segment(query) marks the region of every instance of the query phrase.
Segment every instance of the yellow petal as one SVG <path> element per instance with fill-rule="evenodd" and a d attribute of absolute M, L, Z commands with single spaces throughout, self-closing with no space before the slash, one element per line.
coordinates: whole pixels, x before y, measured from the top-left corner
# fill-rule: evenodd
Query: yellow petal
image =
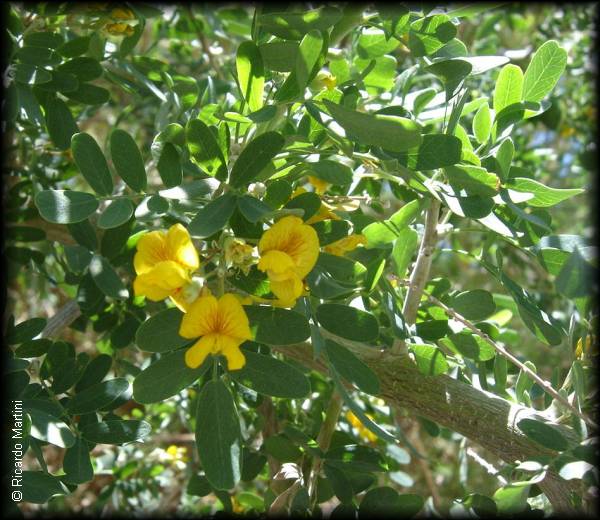
<path fill-rule="evenodd" d="M 143 235 L 137 242 L 137 251 L 134 258 L 134 267 L 137 274 L 142 274 L 152 269 L 157 263 L 168 259 L 165 251 L 166 235 L 165 231 L 153 231 Z"/>
<path fill-rule="evenodd" d="M 303 284 L 301 279 L 297 277 L 294 277 L 284 281 L 271 281 L 270 285 L 271 287 L 271 291 L 283 302 L 295 302 L 296 299 L 302 295 L 303 289 Z"/>
<path fill-rule="evenodd" d="M 325 252 L 335 255 L 340 256 L 344 255 L 347 252 L 354 250 L 359 244 L 366 245 L 367 242 L 366 237 L 360 234 L 354 234 L 343 238 L 328 245 L 324 247 Z"/>
<path fill-rule="evenodd" d="M 175 293 L 170 295 L 171 300 L 182 312 L 186 313 L 189 309 L 190 305 L 183 296 L 181 291 L 176 291 Z"/>
<path fill-rule="evenodd" d="M 241 340 L 247 340 L 252 339 L 248 318 L 242 305 L 235 295 L 231 294 L 225 294 L 218 300 L 219 330 L 219 334 Z"/>
<path fill-rule="evenodd" d="M 319 194 L 323 194 L 329 187 L 330 185 L 331 184 L 317 177 L 312 176 L 308 176 L 308 181 L 314 188 L 316 193 Z"/>
<path fill-rule="evenodd" d="M 178 223 L 170 227 L 166 235 L 166 249 L 169 259 L 175 260 L 183 266 L 193 271 L 199 268 L 199 260 L 197 252 L 193 244 L 189 233 L 185 227 Z"/>
<path fill-rule="evenodd" d="M 215 331 L 215 324 L 217 320 L 218 308 L 217 300 L 213 295 L 200 297 L 191 304 L 183 318 L 180 326 L 179 335 L 185 338 L 192 339 Z"/>
<path fill-rule="evenodd" d="M 142 274 L 138 275 L 134 281 L 134 290 L 135 296 L 143 295 L 156 302 L 169 296 L 177 289 L 189 282 L 189 277 L 186 271 L 178 264 L 172 261 L 163 261 L 158 263 L 150 270 Z"/>
<path fill-rule="evenodd" d="M 187 366 L 191 368 L 197 368 L 202 364 L 208 355 L 212 353 L 217 340 L 217 336 L 211 334 L 203 337 L 185 352 L 185 361 Z"/>
<path fill-rule="evenodd" d="M 276 250 L 272 250 L 267 252 L 261 257 L 257 266 L 259 270 L 268 272 L 269 278 L 276 281 L 281 280 L 285 280 L 294 275 L 296 266 L 292 258 L 286 253 Z"/>
<path fill-rule="evenodd" d="M 233 338 L 226 336 L 220 336 L 219 338 L 220 350 L 227 360 L 228 370 L 239 370 L 244 366 L 246 362 L 244 354 L 240 351 L 240 346 L 243 341 L 236 340 Z"/>
<path fill-rule="evenodd" d="M 330 219 L 331 220 L 342 220 L 337 214 L 333 213 L 329 207 L 323 203 L 322 203 L 318 211 L 305 222 L 309 225 L 317 222 Z"/>
<path fill-rule="evenodd" d="M 263 254 L 269 251 L 275 250 L 283 252 L 291 257 L 295 265 L 295 272 L 302 279 L 311 271 L 315 264 L 319 253 L 319 245 L 318 236 L 315 230 L 310 226 L 304 224 L 300 218 L 293 216 L 288 216 L 279 220 L 268 230 L 264 233 L 259 242 L 259 253 Z"/>

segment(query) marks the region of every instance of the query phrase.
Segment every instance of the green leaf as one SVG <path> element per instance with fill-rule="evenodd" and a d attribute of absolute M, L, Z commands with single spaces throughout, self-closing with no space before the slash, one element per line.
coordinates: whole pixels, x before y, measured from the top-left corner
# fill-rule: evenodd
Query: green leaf
<path fill-rule="evenodd" d="M 145 191 L 147 184 L 147 178 L 143 160 L 140 152 L 134 140 L 126 131 L 120 129 L 116 129 L 111 133 L 110 140 L 110 148 L 113 164 L 118 174 L 133 191 L 138 192 Z"/>
<path fill-rule="evenodd" d="M 405 277 L 409 265 L 417 248 L 418 238 L 418 233 L 414 230 L 410 228 L 405 228 L 398 233 L 398 237 L 395 239 L 391 256 L 395 269 L 395 274 L 401 279 Z"/>
<path fill-rule="evenodd" d="M 323 45 L 323 38 L 320 32 L 316 30 L 311 30 L 303 37 L 298 48 L 294 71 L 298 87 L 302 93 L 311 78 L 313 70 L 318 61 L 322 51 Z"/>
<path fill-rule="evenodd" d="M 491 197 L 496 195 L 500 187 L 500 179 L 494 174 L 481 167 L 468 165 L 457 165 L 448 167 L 445 170 L 450 184 L 456 192 L 463 189 L 470 195 L 478 195 L 484 197 Z"/>
<path fill-rule="evenodd" d="M 22 494 L 21 501 L 36 504 L 44 504 L 50 500 L 54 495 L 64 495 L 68 494 L 68 490 L 58 477 L 49 474 L 41 471 L 23 471 L 22 478 Z"/>
<path fill-rule="evenodd" d="M 544 43 L 535 53 L 525 73 L 523 81 L 523 93 L 522 100 L 529 101 L 539 102 L 551 92 L 565 69 L 567 61 L 567 52 L 555 40 L 551 40 Z"/>
<path fill-rule="evenodd" d="M 73 38 L 68 41 L 61 44 L 57 49 L 57 50 L 63 57 L 68 58 L 72 58 L 83 55 L 88 51 L 90 40 L 90 36 L 82 36 Z"/>
<path fill-rule="evenodd" d="M 52 49 L 36 46 L 24 46 L 16 50 L 15 57 L 18 60 L 22 63 L 41 66 L 52 65 L 56 65 L 61 62 L 61 57 Z"/>
<path fill-rule="evenodd" d="M 363 228 L 362 233 L 367 239 L 367 248 L 388 248 L 389 244 L 398 238 L 407 227 L 417 216 L 421 212 L 421 208 L 418 198 L 406 204 L 396 212 L 388 219 L 382 222 L 374 222 Z"/>
<path fill-rule="evenodd" d="M 318 321 L 325 329 L 334 334 L 343 338 L 360 342 L 367 342 L 376 340 L 379 334 L 379 325 L 376 318 L 372 314 L 346 305 L 334 303 L 326 303 L 318 306 L 316 312 L 316 317 Z"/>
<path fill-rule="evenodd" d="M 454 58 L 456 59 L 450 59 L 437 61 L 427 67 L 426 70 L 441 78 L 445 88 L 446 98 L 448 101 L 454 95 L 464 80 L 471 72 L 473 67 L 468 61 Z"/>
<path fill-rule="evenodd" d="M 113 180 L 103 153 L 93 137 L 86 133 L 79 133 L 72 136 L 71 145 L 73 157 L 80 171 L 86 180 L 94 190 L 100 195 L 111 195 L 113 188 Z"/>
<path fill-rule="evenodd" d="M 192 236 L 200 238 L 206 238 L 223 229 L 232 215 L 237 205 L 237 198 L 233 193 L 229 192 L 213 200 L 200 209 L 188 225 L 188 230 Z"/>
<path fill-rule="evenodd" d="M 409 347 L 414 354 L 416 363 L 418 368 L 421 373 L 427 376 L 434 376 L 446 373 L 448 371 L 449 367 L 444 354 L 440 349 L 434 346 L 425 344 L 410 344 Z"/>
<path fill-rule="evenodd" d="M 426 134 L 422 136 L 422 142 L 418 147 L 408 150 L 404 153 L 391 155 L 397 158 L 400 164 L 414 170 L 431 170 L 439 168 L 451 166 L 461 161 L 462 145 L 460 139 L 452 135 L 440 134 Z"/>
<path fill-rule="evenodd" d="M 65 92 L 65 95 L 70 99 L 86 105 L 100 105 L 108 102 L 110 98 L 110 93 L 107 89 L 86 83 L 80 83 L 77 90 Z"/>
<path fill-rule="evenodd" d="M 305 222 L 318 212 L 321 206 L 321 199 L 315 192 L 307 192 L 296 196 L 291 199 L 284 205 L 284 209 L 302 209 L 304 212 L 302 218 Z"/>
<path fill-rule="evenodd" d="M 516 177 L 508 181 L 506 185 L 509 189 L 524 193 L 531 193 L 532 197 L 526 201 L 528 205 L 535 207 L 550 207 L 555 205 L 574 196 L 584 192 L 584 189 L 558 189 L 549 187 L 532 179 Z"/>
<path fill-rule="evenodd" d="M 546 423 L 533 419 L 529 419 L 521 419 L 517 424 L 518 428 L 528 437 L 538 443 L 547 448 L 558 451 L 565 451 L 568 447 L 568 443 L 566 439 L 556 427 Z"/>
<path fill-rule="evenodd" d="M 458 295 L 454 296 L 449 305 L 457 312 L 469 320 L 473 320 L 478 321 L 486 318 L 495 312 L 496 306 L 493 299 L 492 294 L 484 290 L 473 290 L 459 293 Z"/>
<path fill-rule="evenodd" d="M 212 493 L 213 489 L 208 481 L 205 476 L 193 474 L 190 479 L 186 491 L 186 493 L 193 496 L 197 496 L 202 497 Z"/>
<path fill-rule="evenodd" d="M 237 207 L 244 217 L 251 223 L 255 223 L 262 219 L 266 215 L 270 214 L 272 211 L 271 207 L 266 204 L 258 198 L 248 195 L 244 195 L 237 199 Z"/>
<path fill-rule="evenodd" d="M 204 171 L 209 175 L 221 179 L 225 179 L 227 175 L 227 168 L 225 159 L 214 133 L 210 129 L 201 119 L 190 119 L 186 125 L 185 130 L 186 143 L 192 160 Z"/>
<path fill-rule="evenodd" d="M 296 55 L 298 51 L 298 43 L 293 41 L 276 41 L 258 45 L 265 67 L 268 69 L 279 72 L 291 72 L 294 68 L 296 61 Z"/>
<path fill-rule="evenodd" d="M 496 353 L 494 348 L 480 337 L 466 330 L 458 333 L 451 334 L 440 340 L 443 345 L 463 357 L 479 361 L 486 361 L 493 358 Z"/>
<path fill-rule="evenodd" d="M 66 190 L 45 190 L 37 193 L 35 197 L 35 203 L 41 215 L 45 220 L 53 223 L 64 224 L 76 223 L 83 221 L 97 210 L 99 203 L 95 196 L 88 193 Z"/>
<path fill-rule="evenodd" d="M 241 469 L 241 435 L 239 421 L 232 395 L 223 381 L 219 379 L 208 381 L 201 390 L 198 400 L 196 415 L 196 429 L 195 434 L 199 457 L 207 478 L 211 485 L 216 489 L 224 490 L 233 488 L 240 479 Z"/>
<path fill-rule="evenodd" d="M 197 380 L 212 366 L 212 362 L 208 360 L 195 369 L 188 367 L 185 362 L 185 354 L 188 349 L 181 349 L 174 352 L 168 352 L 137 375 L 133 383 L 133 396 L 136 401 L 143 404 L 148 404 L 163 401 L 177 394 L 183 389 L 188 387 Z"/>
<path fill-rule="evenodd" d="M 330 464 L 343 470 L 351 470 L 363 472 L 375 472 L 388 471 L 389 467 L 383 455 L 377 450 L 371 447 L 355 444 L 348 444 L 334 447 L 328 450 L 323 459 Z"/>
<path fill-rule="evenodd" d="M 247 315 L 250 323 L 250 327 L 256 342 L 271 345 L 286 345 L 299 343 L 307 339 L 310 335 L 310 329 L 309 324 L 304 316 L 294 311 L 284 309 L 265 306 L 244 306 Z M 285 328 L 280 325 L 285 323 Z"/>
<path fill-rule="evenodd" d="M 410 518 L 416 515 L 424 506 L 424 501 L 421 496 L 413 494 L 405 494 L 401 495 L 391 487 L 384 486 L 374 488 L 368 491 L 363 498 L 360 504 L 359 511 L 359 518 L 368 518 L 374 516 L 389 516 L 406 518 Z"/>
<path fill-rule="evenodd" d="M 408 45 L 414 57 L 420 57 L 432 54 L 439 49 L 446 43 L 453 39 L 457 32 L 456 26 L 451 22 L 449 17 L 445 15 L 435 15 L 419 19 L 411 23 L 410 28 Z"/>
<path fill-rule="evenodd" d="M 478 142 L 482 144 L 486 142 L 489 138 L 491 130 L 491 117 L 489 105 L 486 103 L 481 105 L 481 106 L 474 116 L 472 127 L 474 135 Z"/>
<path fill-rule="evenodd" d="M 95 255 L 91 258 L 89 269 L 94 281 L 100 290 L 107 296 L 118 299 L 124 299 L 128 298 L 129 294 L 121 279 L 114 270 L 107 259 L 99 255 Z"/>
<path fill-rule="evenodd" d="M 39 357 L 47 353 L 52 343 L 52 341 L 46 338 L 39 339 L 31 339 L 24 342 L 15 350 L 15 355 L 21 358 L 28 358 Z"/>
<path fill-rule="evenodd" d="M 67 61 L 60 65 L 56 70 L 61 72 L 74 74 L 80 82 L 88 82 L 101 76 L 103 72 L 103 69 L 101 65 L 96 59 L 88 57 L 78 57 Z"/>
<path fill-rule="evenodd" d="M 357 386 L 360 390 L 373 395 L 377 395 L 380 390 L 380 385 L 376 374 L 364 363 L 358 358 L 348 349 L 330 340 L 325 341 L 327 357 L 337 371 L 343 378 Z"/>
<path fill-rule="evenodd" d="M 354 495 L 351 483 L 345 472 L 333 465 L 329 461 L 325 461 L 323 468 L 327 480 L 331 485 L 335 494 L 341 503 L 339 507 L 345 504 L 352 504 L 353 496 Z M 335 518 L 334 513 L 330 517 Z M 354 518 L 354 516 L 347 515 L 350 517 Z"/>
<path fill-rule="evenodd" d="M 94 473 L 87 442 L 77 437 L 75 444 L 66 450 L 63 462 L 63 468 L 66 474 L 64 480 L 71 484 L 79 484 L 93 480 Z"/>
<path fill-rule="evenodd" d="M 129 389 L 129 382 L 123 378 L 116 378 L 95 384 L 77 393 L 69 402 L 67 406 L 67 411 L 72 414 L 76 415 L 88 413 L 96 411 L 107 406 Z"/>
<path fill-rule="evenodd" d="M 115 228 L 123 224 L 129 220 L 134 211 L 133 205 L 130 199 L 126 198 L 118 198 L 111 202 L 102 213 L 99 218 L 97 224 L 100 229 L 108 229 Z"/>
<path fill-rule="evenodd" d="M 593 285 L 594 276 L 598 272 L 581 254 L 578 248 L 575 248 L 560 270 L 555 280 L 556 288 L 559 292 L 569 298 L 579 298 L 584 297 L 591 293 Z"/>
<path fill-rule="evenodd" d="M 328 100 L 322 100 L 333 117 L 345 130 L 348 138 L 355 139 L 361 144 L 377 146 L 389 151 L 401 152 L 419 146 L 422 140 L 419 125 L 413 121 L 402 117 L 387 115 L 362 113 L 344 107 Z"/>
<path fill-rule="evenodd" d="M 150 352 L 167 352 L 182 347 L 191 341 L 179 336 L 179 331 L 183 314 L 179 309 L 174 307 L 159 312 L 141 324 L 136 333 L 135 341 L 138 347 L 142 350 Z"/>
<path fill-rule="evenodd" d="M 244 41 L 238 48 L 236 59 L 236 67 L 238 79 L 243 97 L 246 101 L 251 112 L 258 110 L 263 106 L 264 74 L 264 69 L 262 57 L 259 49 L 253 41 Z"/>
<path fill-rule="evenodd" d="M 310 383 L 304 374 L 291 365 L 270 356 L 244 350 L 243 353 L 246 359 L 246 363 L 242 369 L 230 372 L 231 378 L 261 394 L 282 398 L 304 398 L 310 391 Z"/>
<path fill-rule="evenodd" d="M 248 143 L 240 154 L 233 167 L 230 176 L 230 184 L 235 187 L 246 186 L 264 169 L 281 150 L 285 141 L 281 134 L 274 132 L 265 132 Z"/>
<path fill-rule="evenodd" d="M 320 247 L 330 244 L 347 236 L 349 229 L 349 223 L 342 220 L 325 220 L 311 224 L 317 233 L 319 240 Z"/>
<path fill-rule="evenodd" d="M 263 29 L 268 32 L 284 39 L 293 40 L 299 40 L 311 30 L 325 31 L 337 23 L 342 16 L 342 12 L 337 8 L 330 6 L 326 6 L 317 9 L 309 10 L 305 10 L 298 12 L 290 11 L 272 12 L 259 14 L 257 18 L 257 24 Z"/>
<path fill-rule="evenodd" d="M 157 164 L 157 169 L 166 188 L 172 188 L 181 184 L 183 176 L 182 166 L 178 151 L 172 143 L 168 142 L 164 144 L 164 145 Z"/>
<path fill-rule="evenodd" d="M 325 160 L 321 160 L 315 163 L 309 163 L 308 166 L 311 175 L 334 185 L 346 186 L 352 183 L 353 177 L 353 170 L 348 166 L 337 161 L 327 159 Z"/>
<path fill-rule="evenodd" d="M 80 427 L 80 431 L 83 438 L 90 442 L 100 444 L 123 444 L 140 440 L 147 436 L 151 433 L 151 426 L 147 422 L 138 420 L 108 420 L 98 423 L 90 423 Z"/>
<path fill-rule="evenodd" d="M 48 321 L 44 318 L 33 318 L 19 323 L 7 334 L 6 340 L 9 345 L 22 343 L 35 337 L 42 332 Z"/>
<path fill-rule="evenodd" d="M 106 354 L 100 354 L 89 362 L 85 369 L 81 378 L 74 389 L 79 392 L 97 383 L 101 382 L 103 378 L 107 375 L 112 365 L 113 358 Z"/>
<path fill-rule="evenodd" d="M 506 64 L 501 70 L 496 83 L 493 99 L 493 108 L 496 114 L 499 114 L 504 108 L 521 101 L 522 97 L 524 79 L 522 70 L 519 66 L 512 64 Z"/>
<path fill-rule="evenodd" d="M 57 417 L 39 409 L 32 408 L 28 410 L 31 420 L 31 426 L 30 435 L 34 438 L 54 445 L 63 448 L 71 447 L 75 442 L 75 437 L 66 423 Z"/>
<path fill-rule="evenodd" d="M 392 52 L 400 43 L 396 38 L 392 37 L 387 39 L 384 30 L 372 27 L 363 27 L 357 41 L 357 51 L 359 56 L 364 59 L 376 58 Z"/>
<path fill-rule="evenodd" d="M 71 139 L 73 135 L 78 133 L 79 129 L 74 119 L 70 110 L 64 101 L 55 98 L 48 101 L 45 107 L 46 117 L 46 125 L 49 134 L 56 147 L 62 150 L 68 150 L 71 146 Z"/>
<path fill-rule="evenodd" d="M 514 153 L 514 143 L 510 137 L 503 141 L 494 151 L 496 160 L 499 166 L 499 172 L 496 167 L 496 171 L 503 182 L 508 178 L 512 160 Z"/>

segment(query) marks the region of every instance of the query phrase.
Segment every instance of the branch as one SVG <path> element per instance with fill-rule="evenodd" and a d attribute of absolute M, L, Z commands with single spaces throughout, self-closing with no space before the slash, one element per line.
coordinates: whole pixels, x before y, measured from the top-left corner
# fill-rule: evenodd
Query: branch
<path fill-rule="evenodd" d="M 384 399 L 388 406 L 403 407 L 416 415 L 424 417 L 468 438 L 508 464 L 544 455 L 555 456 L 556 452 L 543 447 L 525 436 L 516 424 L 523 418 L 532 418 L 551 423 L 573 444 L 579 442 L 570 428 L 555 423 L 539 412 L 521 405 L 510 402 L 494 394 L 480 390 L 445 375 L 437 376 L 423 376 L 407 355 L 390 355 L 382 356 L 374 349 L 374 355 L 365 354 L 366 349 L 352 349 L 377 375 L 381 384 L 380 398 Z M 550 470 L 540 485 L 556 511 L 573 511 L 568 495 L 575 486 L 574 481 L 565 481 Z M 321 361 L 313 359 L 312 346 L 308 343 L 273 348 L 285 356 L 327 374 L 327 369 Z"/>
<path fill-rule="evenodd" d="M 68 327 L 81 315 L 81 311 L 76 300 L 70 300 L 53 315 L 47 323 L 41 334 L 42 338 L 58 337 L 63 330 Z"/>
<path fill-rule="evenodd" d="M 410 278 L 410 282 L 402 310 L 403 317 L 408 326 L 415 324 L 419 305 L 422 295 L 423 290 L 428 280 L 432 261 L 432 257 L 437 239 L 437 226 L 440 207 L 440 202 L 436 199 L 432 198 L 426 214 L 424 232 L 416 261 Z M 397 338 L 392 345 L 392 351 L 396 354 L 405 353 L 404 342 Z"/>
<path fill-rule="evenodd" d="M 588 417 L 571 404 L 568 400 L 555 390 L 549 382 L 544 380 L 526 365 L 519 360 L 502 346 L 496 343 L 486 334 L 465 318 L 455 311 L 427 292 L 426 294 L 431 302 L 440 307 L 450 316 L 464 325 L 496 350 L 500 354 L 518 367 L 547 392 L 551 396 L 562 404 L 583 421 L 590 426 L 597 429 L 598 425 L 590 418 Z"/>
<path fill-rule="evenodd" d="M 325 419 L 321 426 L 317 439 L 318 447 L 325 453 L 329 448 L 332 436 L 337 424 L 342 407 L 343 401 L 341 395 L 334 389 L 326 412 Z M 314 458 L 309 480 L 308 491 L 312 504 L 316 500 L 317 484 L 318 475 L 321 469 L 322 459 Z"/>

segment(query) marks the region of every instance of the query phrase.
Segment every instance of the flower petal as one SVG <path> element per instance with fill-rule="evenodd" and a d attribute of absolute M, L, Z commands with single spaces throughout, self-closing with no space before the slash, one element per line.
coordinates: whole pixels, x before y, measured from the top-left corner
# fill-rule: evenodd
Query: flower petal
<path fill-rule="evenodd" d="M 160 261 L 152 269 L 142 274 L 138 275 L 134 281 L 134 292 L 136 296 L 143 295 L 154 301 L 158 301 L 171 295 L 177 289 L 189 282 L 189 278 L 187 272 L 178 264 L 172 261 Z"/>
<path fill-rule="evenodd" d="M 271 250 L 262 255 L 258 263 L 257 268 L 263 272 L 267 271 L 270 278 L 284 280 L 290 277 L 290 275 L 294 273 L 296 265 L 291 257 L 287 253 L 276 250 Z"/>
<path fill-rule="evenodd" d="M 226 357 L 228 370 L 239 370 L 244 366 L 246 362 L 244 354 L 240 350 L 241 341 L 235 339 L 227 336 L 220 336 L 219 341 L 221 347 L 220 352 Z"/>
<path fill-rule="evenodd" d="M 185 338 L 192 339 L 215 331 L 217 321 L 218 309 L 217 300 L 213 295 L 199 297 L 191 304 L 188 310 L 184 315 L 180 326 L 179 335 Z"/>
<path fill-rule="evenodd" d="M 244 340 L 252 339 L 248 318 L 244 309 L 237 297 L 232 294 L 225 294 L 219 299 L 218 306 L 218 310 L 220 322 L 220 334 L 237 339 Z"/>
<path fill-rule="evenodd" d="M 208 355 L 212 353 L 215 344 L 217 340 L 216 335 L 208 335 L 203 337 L 185 352 L 185 362 L 188 367 L 193 368 L 199 367 L 204 361 Z"/>
<path fill-rule="evenodd" d="M 134 258 L 134 267 L 137 274 L 142 274 L 149 271 L 159 262 L 167 260 L 165 253 L 166 235 L 165 231 L 153 231 L 143 235 L 137 243 L 137 251 Z"/>
<path fill-rule="evenodd" d="M 295 302 L 296 299 L 302 295 L 303 289 L 303 284 L 301 279 L 296 276 L 284 281 L 271 281 L 270 286 L 271 286 L 271 290 L 282 302 Z"/>
<path fill-rule="evenodd" d="M 198 254 L 193 244 L 189 233 L 185 227 L 179 223 L 170 227 L 166 236 L 166 248 L 169 259 L 174 260 L 193 271 L 199 268 L 199 261 Z"/>

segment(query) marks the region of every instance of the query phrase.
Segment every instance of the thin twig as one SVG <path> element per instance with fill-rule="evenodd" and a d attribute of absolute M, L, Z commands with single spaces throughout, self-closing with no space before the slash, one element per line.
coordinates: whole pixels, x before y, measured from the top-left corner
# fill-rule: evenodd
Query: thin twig
<path fill-rule="evenodd" d="M 333 393 L 329 402 L 325 417 L 318 435 L 317 440 L 320 449 L 324 452 L 328 450 L 333 433 L 335 430 L 343 404 L 342 396 L 334 389 Z M 318 475 L 321 468 L 322 460 L 316 457 L 313 461 L 311 472 L 309 477 L 308 492 L 312 502 L 316 502 L 317 483 Z"/>
<path fill-rule="evenodd" d="M 418 254 L 410 279 L 410 283 L 404 303 L 402 313 L 406 323 L 409 327 L 415 323 L 420 300 L 429 276 L 434 248 L 437 241 L 437 228 L 440 205 L 440 202 L 436 199 L 432 198 L 426 214 L 425 224 L 425 228 Z M 398 354 L 405 352 L 405 344 L 403 340 L 395 339 L 392 348 L 392 352 Z"/>
<path fill-rule="evenodd" d="M 201 44 L 203 50 L 207 55 L 210 66 L 214 71 L 219 79 L 223 79 L 222 71 L 214 59 L 210 51 L 210 47 L 203 32 L 200 29 L 197 24 L 193 13 L 191 7 L 188 5 L 185 7 L 192 22 L 196 31 L 197 36 Z"/>
<path fill-rule="evenodd" d="M 499 353 L 519 368 L 530 377 L 550 395 L 571 411 L 578 417 L 591 427 L 598 428 L 598 425 L 590 418 L 576 408 L 564 397 L 557 391 L 552 386 L 549 382 L 544 380 L 526 365 L 519 360 L 502 346 L 496 343 L 486 334 L 479 329 L 468 320 L 454 310 L 450 308 L 426 291 L 423 291 L 430 301 L 441 308 L 451 317 L 461 323 L 495 349 Z"/>

